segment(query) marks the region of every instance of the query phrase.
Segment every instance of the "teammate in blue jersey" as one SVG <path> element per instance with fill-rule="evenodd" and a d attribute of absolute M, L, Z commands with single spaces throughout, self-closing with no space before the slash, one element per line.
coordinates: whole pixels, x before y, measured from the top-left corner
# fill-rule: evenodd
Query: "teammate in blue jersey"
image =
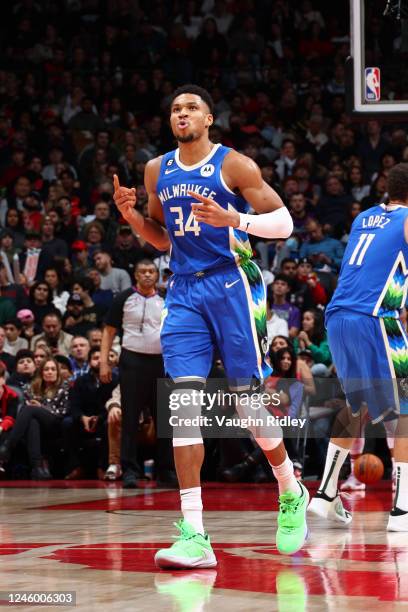
<path fill-rule="evenodd" d="M 330 442 L 322 482 L 309 507 L 309 512 L 332 523 L 347 526 L 352 520 L 351 514 L 344 510 L 337 489 L 339 472 L 350 450 L 354 436 L 359 437 L 362 417 L 361 410 L 367 410 L 373 423 L 398 418 L 394 451 L 396 474 L 396 493 L 386 528 L 391 531 L 408 531 L 408 338 L 400 319 L 400 313 L 406 302 L 408 283 L 408 164 L 398 164 L 391 169 L 388 179 L 389 203 L 375 206 L 360 214 L 353 223 L 349 240 L 343 259 L 337 288 L 326 310 L 326 322 L 330 350 L 351 411 L 348 415 L 341 412 L 335 423 L 334 434 Z M 348 425 L 348 437 L 341 434 Z"/>
<path fill-rule="evenodd" d="M 195 85 L 186 85 L 175 91 L 171 101 L 170 123 L 179 148 L 148 162 L 145 172 L 145 183 L 148 194 L 149 218 L 143 218 L 134 208 L 136 201 L 135 190 L 121 187 L 116 176 L 114 198 L 119 210 L 135 231 L 160 250 L 166 251 L 171 243 L 171 269 L 174 274 L 168 286 L 161 336 L 166 373 L 173 380 L 176 397 L 189 394 L 188 416 L 201 414 L 201 406 L 194 406 L 193 392 L 203 387 L 210 371 L 215 349 L 220 353 L 232 390 L 238 394 L 237 411 L 241 418 L 248 416 L 248 396 L 242 401 L 243 394 L 258 389 L 264 378 L 271 371 L 265 360 L 267 345 L 265 288 L 260 270 L 251 259 L 252 253 L 247 233 L 266 238 L 287 238 L 293 229 L 291 217 L 276 192 L 263 181 L 259 168 L 252 160 L 229 148 L 210 142 L 208 132 L 213 122 L 213 102 L 207 91 Z M 200 475 L 204 452 L 200 428 L 190 428 L 183 437 L 173 434 L 174 457 L 180 487 L 182 519 L 179 523 L 180 537 L 172 547 L 158 551 L 154 560 L 159 567 L 202 568 L 216 566 L 216 560 L 202 522 Z M 302 548 L 307 532 L 305 516 L 309 496 L 306 488 L 295 480 L 292 464 L 286 452 L 280 432 L 257 426 L 249 429 L 266 456 L 279 483 L 280 509 L 276 539 L 278 548 L 283 553 L 291 554 Z M 254 416 L 268 416 L 264 408 Z M 258 215 L 247 214 L 250 205 Z"/>

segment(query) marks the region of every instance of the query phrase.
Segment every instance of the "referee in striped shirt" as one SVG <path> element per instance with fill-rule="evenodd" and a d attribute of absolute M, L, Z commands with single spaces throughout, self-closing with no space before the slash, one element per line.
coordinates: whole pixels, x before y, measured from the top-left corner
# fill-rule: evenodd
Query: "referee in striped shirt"
<path fill-rule="evenodd" d="M 111 378 L 111 369 L 107 360 L 116 332 L 122 333 L 122 348 L 119 364 L 122 418 L 121 459 L 123 473 L 123 487 L 128 488 L 135 488 L 137 484 L 136 480 L 141 474 L 137 459 L 136 434 L 138 429 L 140 412 L 148 405 L 156 425 L 157 387 L 157 379 L 164 377 L 164 373 L 160 335 L 160 323 L 164 300 L 157 292 L 156 287 L 158 276 L 158 269 L 151 260 L 143 259 L 135 267 L 135 285 L 119 293 L 115 298 L 105 320 L 106 324 L 103 330 L 101 350 L 100 377 L 102 382 L 109 382 Z M 158 439 L 156 446 L 156 464 L 157 480 L 166 483 L 176 482 L 170 439 Z"/>

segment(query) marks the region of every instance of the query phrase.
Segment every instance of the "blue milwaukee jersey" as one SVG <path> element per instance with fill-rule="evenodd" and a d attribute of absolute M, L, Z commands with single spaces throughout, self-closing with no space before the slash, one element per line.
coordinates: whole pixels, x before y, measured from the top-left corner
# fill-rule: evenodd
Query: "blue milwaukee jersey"
<path fill-rule="evenodd" d="M 358 312 L 377 317 L 387 317 L 398 318 L 400 309 L 405 306 L 407 290 L 407 268 L 408 246 L 404 236 L 404 223 L 408 216 L 408 208 L 401 205 L 388 206 L 381 204 L 361 213 L 353 223 L 348 243 L 343 257 L 338 285 L 326 310 L 326 319 L 336 310 L 341 309 Z"/>
<path fill-rule="evenodd" d="M 213 199 L 225 209 L 232 208 L 239 212 L 246 213 L 249 207 L 244 199 L 230 190 L 222 177 L 222 163 L 230 149 L 216 143 L 208 156 L 195 165 L 187 166 L 179 160 L 179 148 L 163 155 L 157 186 L 157 193 L 163 207 L 165 221 L 172 247 L 171 251 L 170 268 L 175 274 L 187 274 L 219 267 L 231 262 L 250 258 L 252 253 L 247 234 L 231 227 L 214 227 L 204 223 L 198 223 L 193 216 L 191 205 L 199 202 L 189 195 L 187 191 L 194 191 Z"/>

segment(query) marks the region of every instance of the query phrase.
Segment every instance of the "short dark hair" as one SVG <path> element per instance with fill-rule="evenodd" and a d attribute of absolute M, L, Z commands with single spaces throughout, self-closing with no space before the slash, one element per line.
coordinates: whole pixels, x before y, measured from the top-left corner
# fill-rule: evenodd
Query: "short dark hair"
<path fill-rule="evenodd" d="M 406 202 L 408 199 L 408 163 L 399 163 L 391 168 L 387 181 L 387 188 L 389 199 L 392 201 Z"/>
<path fill-rule="evenodd" d="M 20 349 L 16 354 L 15 359 L 17 364 L 20 360 L 28 358 L 34 361 L 34 352 L 28 349 Z"/>
<path fill-rule="evenodd" d="M 4 326 L 8 325 L 12 325 L 17 328 L 15 329 L 22 330 L 22 326 L 23 328 L 21 321 L 17 318 L 12 318 L 5 321 Z"/>
<path fill-rule="evenodd" d="M 100 353 L 101 351 L 101 349 L 96 347 L 92 348 L 91 348 L 88 355 L 88 364 L 91 361 L 92 357 L 96 352 Z"/>
<path fill-rule="evenodd" d="M 281 262 L 281 270 L 283 266 L 283 265 L 287 263 L 295 263 L 297 266 L 299 262 L 295 258 L 289 257 L 285 257 Z"/>
<path fill-rule="evenodd" d="M 82 277 L 75 278 L 72 284 L 73 285 L 77 284 L 86 292 L 90 294 L 94 289 L 94 285 L 91 279 L 88 277 L 80 276 Z"/>
<path fill-rule="evenodd" d="M 209 92 L 205 89 L 197 85 L 193 84 L 187 84 L 177 88 L 173 93 L 170 102 L 169 108 L 171 109 L 173 103 L 176 97 L 183 94 L 188 93 L 200 96 L 205 103 L 208 107 L 211 114 L 215 113 L 214 112 L 214 103 L 212 98 Z"/>
<path fill-rule="evenodd" d="M 64 355 L 57 355 L 56 354 L 55 359 L 59 365 L 65 365 L 71 373 L 73 372 L 73 368 L 69 358 Z"/>
<path fill-rule="evenodd" d="M 135 267 L 135 269 L 134 267 L 135 273 L 140 265 L 153 266 L 155 267 L 156 271 L 158 271 L 158 269 L 156 265 L 152 260 L 147 258 L 144 258 L 136 262 Z"/>
<path fill-rule="evenodd" d="M 54 310 L 50 312 L 49 312 L 43 316 L 42 323 L 44 322 L 46 318 L 53 317 L 58 319 L 61 324 L 62 322 L 62 315 L 59 310 Z"/>
<path fill-rule="evenodd" d="M 275 275 L 275 277 L 273 283 L 276 281 L 280 281 L 279 280 L 287 283 L 290 288 L 291 284 L 291 279 L 286 275 L 282 273 L 279 273 Z"/>

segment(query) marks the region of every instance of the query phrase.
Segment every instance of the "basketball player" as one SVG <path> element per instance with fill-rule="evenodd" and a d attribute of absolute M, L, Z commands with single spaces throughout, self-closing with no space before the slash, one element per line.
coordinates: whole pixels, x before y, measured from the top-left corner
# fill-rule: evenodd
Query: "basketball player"
<path fill-rule="evenodd" d="M 149 218 L 143 218 L 134 208 L 136 201 L 135 190 L 121 187 L 116 176 L 114 199 L 121 213 L 138 234 L 162 251 L 166 251 L 171 243 L 171 269 L 174 275 L 169 283 L 161 335 L 161 340 L 166 372 L 173 382 L 175 392 L 186 394 L 203 387 L 211 367 L 215 346 L 221 355 L 232 391 L 242 394 L 256 390 L 271 370 L 264 359 L 267 346 L 265 289 L 260 270 L 250 259 L 252 255 L 247 233 L 266 238 L 285 238 L 290 235 L 293 225 L 290 215 L 275 191 L 263 181 L 258 166 L 250 159 L 233 150 L 209 140 L 208 131 L 213 122 L 213 102 L 207 91 L 195 85 L 187 85 L 175 90 L 170 107 L 170 123 L 179 148 L 148 162 L 145 172 L 145 183 L 148 194 Z M 200 475 L 204 454 L 201 432 L 199 428 L 183 437 L 173 435 L 174 456 L 180 491 L 183 519 L 177 524 L 181 535 L 171 548 L 157 551 L 155 558 L 158 567 L 204 568 L 216 566 L 216 559 L 203 526 Z M 276 540 L 280 553 L 292 554 L 301 548 L 307 536 L 305 515 L 309 496 L 306 488 L 295 480 L 292 464 L 286 452 L 281 435 L 262 428 L 252 428 L 251 433 L 265 454 L 278 481 L 280 507 Z M 242 400 L 236 406 L 239 417 L 248 416 Z M 189 415 L 202 413 L 191 403 Z M 250 205 L 259 214 L 247 214 Z"/>
<path fill-rule="evenodd" d="M 362 212 L 354 221 L 342 264 L 338 285 L 331 301 L 326 310 L 326 322 L 330 350 L 351 411 L 346 421 L 350 435 L 358 437 L 364 419 L 360 411 L 365 406 L 373 423 L 391 420 L 398 416 L 398 424 L 395 432 L 394 453 L 396 473 L 396 490 L 387 528 L 391 531 L 408 531 L 408 389 L 406 383 L 408 375 L 408 337 L 399 318 L 400 312 L 406 301 L 408 284 L 408 164 L 398 164 L 391 169 L 388 178 L 389 205 L 381 204 Z M 344 510 L 337 489 L 339 472 L 353 443 L 353 437 L 344 435 L 345 414 L 340 414 L 335 423 L 334 434 L 329 445 L 322 482 L 309 507 L 309 512 L 325 519 L 330 523 L 346 526 L 352 521 L 351 514 Z"/>

